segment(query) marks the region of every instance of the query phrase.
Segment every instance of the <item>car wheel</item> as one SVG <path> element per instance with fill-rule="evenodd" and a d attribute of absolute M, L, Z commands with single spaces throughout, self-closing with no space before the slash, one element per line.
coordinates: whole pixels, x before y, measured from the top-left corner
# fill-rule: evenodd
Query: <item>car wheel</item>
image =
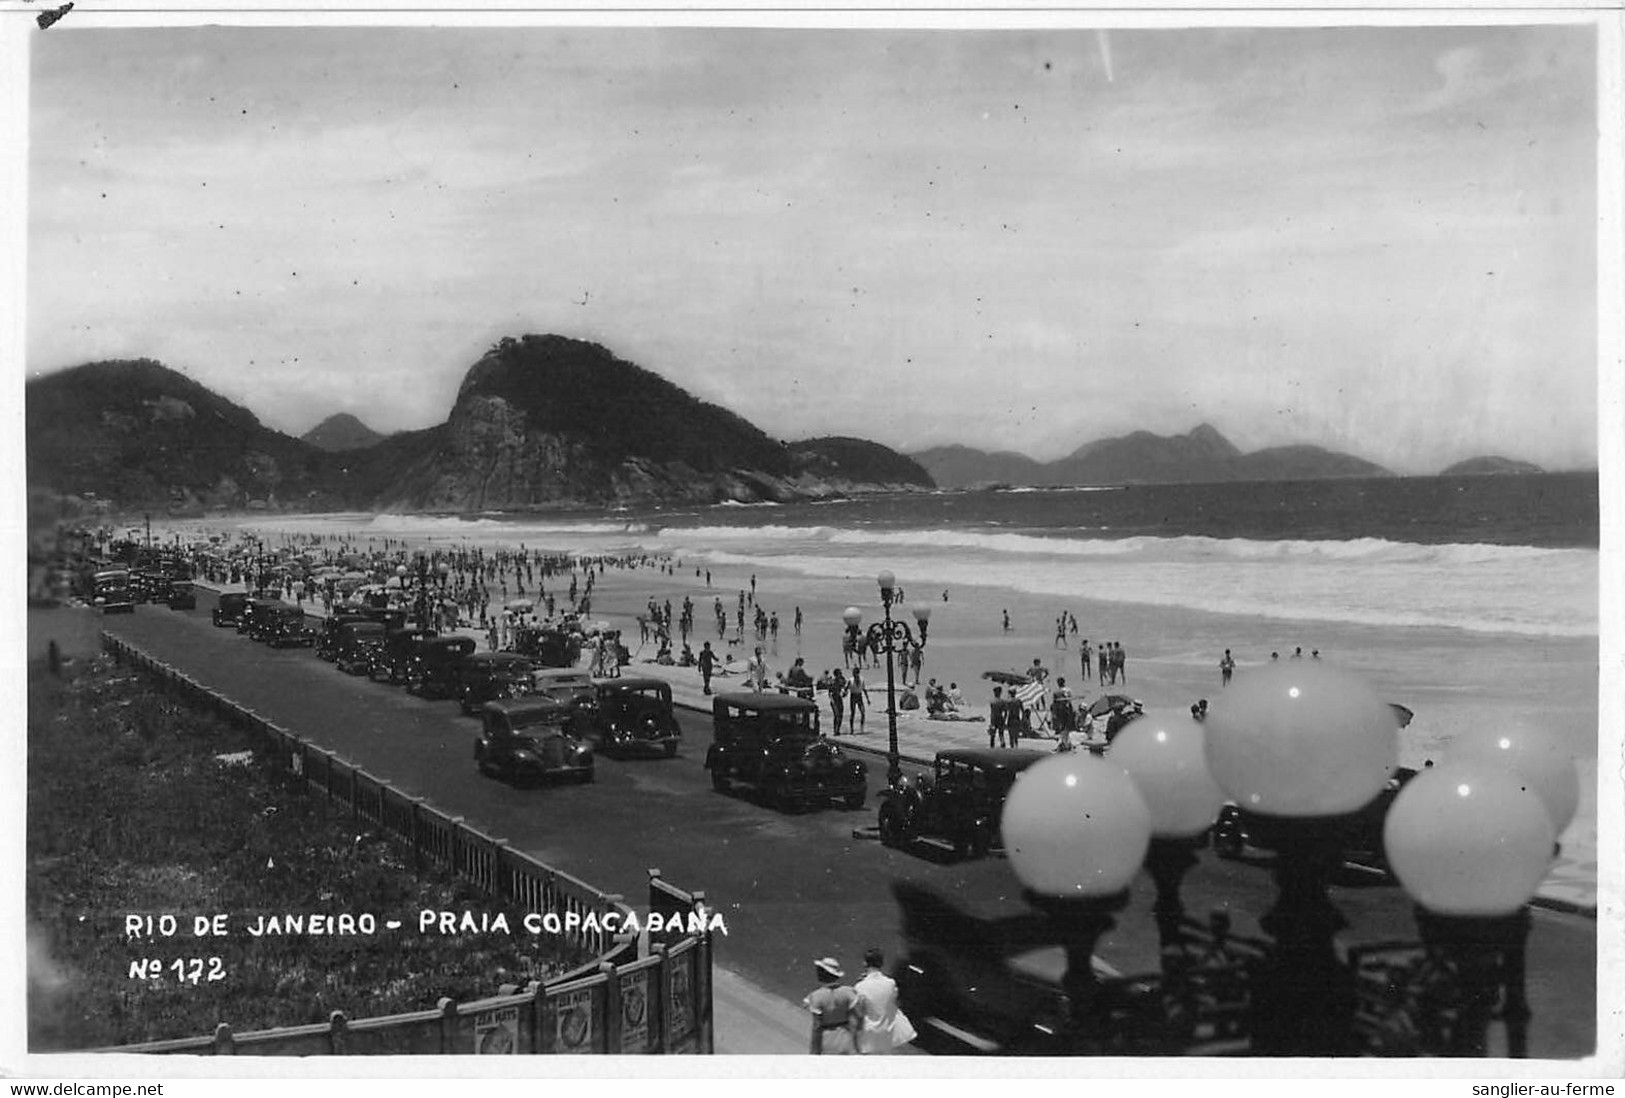
<path fill-rule="evenodd" d="M 851 809 L 861 809 L 866 801 L 867 790 L 864 788 L 848 794 L 843 798 L 843 802 L 846 808 Z"/>
<path fill-rule="evenodd" d="M 719 769 L 713 769 L 711 774 L 713 789 L 718 792 L 726 793 L 730 791 L 731 784 L 726 774 Z"/>
<path fill-rule="evenodd" d="M 673 740 L 667 742 L 665 746 L 665 753 L 668 758 L 677 756 L 679 745 L 677 741 Z"/>

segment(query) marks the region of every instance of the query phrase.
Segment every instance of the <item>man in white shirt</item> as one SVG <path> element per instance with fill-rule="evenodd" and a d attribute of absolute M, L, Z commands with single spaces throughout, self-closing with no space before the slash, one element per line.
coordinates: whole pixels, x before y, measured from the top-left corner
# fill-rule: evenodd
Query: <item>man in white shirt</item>
<path fill-rule="evenodd" d="M 866 974 L 853 986 L 859 998 L 858 1008 L 861 1024 L 858 1036 L 858 1052 L 865 1055 L 890 1054 L 898 1047 L 914 1040 L 916 1033 L 908 1018 L 897 1008 L 898 992 L 896 983 L 882 971 L 883 955 L 879 949 L 871 948 L 865 954 Z"/>

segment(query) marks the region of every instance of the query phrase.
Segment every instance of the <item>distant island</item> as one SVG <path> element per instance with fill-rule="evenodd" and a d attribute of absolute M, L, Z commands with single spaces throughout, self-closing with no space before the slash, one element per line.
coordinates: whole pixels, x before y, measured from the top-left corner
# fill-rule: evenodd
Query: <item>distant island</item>
<path fill-rule="evenodd" d="M 1086 443 L 1062 459 L 1044 463 L 1011 451 L 990 453 L 962 446 L 932 448 L 911 454 L 941 487 L 972 487 L 1002 484 L 1021 486 L 1072 486 L 1389 477 L 1397 474 L 1364 459 L 1310 445 L 1290 445 L 1243 453 L 1211 425 L 1203 424 L 1184 435 L 1160 436 L 1144 431 Z"/>
<path fill-rule="evenodd" d="M 1541 474 L 1545 471 L 1542 467 L 1533 463 L 1496 456 L 1481 456 L 1455 463 L 1440 472 L 1439 476 L 1468 476 L 1523 475 Z"/>

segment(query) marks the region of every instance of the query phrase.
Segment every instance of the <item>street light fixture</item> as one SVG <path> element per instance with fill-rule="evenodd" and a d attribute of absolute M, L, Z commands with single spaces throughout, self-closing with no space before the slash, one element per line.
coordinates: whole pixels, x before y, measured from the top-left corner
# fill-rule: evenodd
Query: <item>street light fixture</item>
<path fill-rule="evenodd" d="M 887 784 L 894 787 L 902 781 L 902 770 L 897 735 L 897 719 L 895 677 L 895 658 L 900 649 L 904 654 L 924 649 L 930 609 L 924 605 L 912 611 L 920 632 L 917 640 L 906 622 L 892 619 L 891 612 L 896 592 L 895 575 L 887 569 L 878 575 L 877 581 L 883 609 L 883 621 L 874 623 L 860 638 L 862 611 L 856 607 L 848 607 L 842 616 L 855 647 L 864 642 L 872 649 L 884 651 L 886 656 L 887 683 L 888 759 Z"/>
<path fill-rule="evenodd" d="M 1526 1055 L 1525 946 L 1530 924 L 1527 903 L 1551 864 L 1558 828 L 1535 780 L 1507 770 L 1510 748 L 1488 759 L 1468 747 L 1417 775 L 1395 797 L 1384 822 L 1384 845 L 1396 878 L 1415 902 L 1420 942 L 1336 951 L 1332 935 L 1346 924 L 1326 892 L 1349 827 L 1388 783 L 1397 754 L 1397 727 L 1386 704 L 1354 677 L 1319 666 L 1265 668 L 1237 681 L 1204 722 L 1152 713 L 1129 725 L 1104 758 L 1073 753 L 1045 759 L 1020 773 L 1005 803 L 1001 828 L 1012 868 L 1047 927 L 1046 939 L 1064 946 L 1069 964 L 1062 984 L 1071 1010 L 1058 1044 L 1067 1052 L 1096 1053 L 1187 1052 L 1220 1029 L 1255 1055 L 1439 1054 L 1483 1056 L 1498 1002 L 1510 1056 Z M 1208 929 L 1183 918 L 1177 888 L 1223 796 L 1239 803 L 1254 841 L 1274 849 L 1278 897 L 1259 922 L 1271 942 L 1229 937 L 1227 917 L 1216 916 Z M 1099 981 L 1090 963 L 1093 946 L 1128 902 L 1128 883 L 1143 863 L 1156 885 L 1162 962 L 1158 976 Z M 1574 768 L 1570 757 L 1557 773 L 1548 790 L 1565 790 Z M 1551 754 L 1532 742 L 1524 755 Z"/>

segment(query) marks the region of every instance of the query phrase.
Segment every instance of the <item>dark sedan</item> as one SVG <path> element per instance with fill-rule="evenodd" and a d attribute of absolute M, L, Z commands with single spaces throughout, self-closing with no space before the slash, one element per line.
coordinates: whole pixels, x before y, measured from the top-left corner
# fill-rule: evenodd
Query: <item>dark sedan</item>
<path fill-rule="evenodd" d="M 671 686 L 663 680 L 651 677 L 624 677 L 596 683 L 596 696 L 589 702 L 577 703 L 571 726 L 581 735 L 594 740 L 601 752 L 629 753 L 638 752 L 675 756 L 680 745 L 681 731 L 674 713 Z"/>
<path fill-rule="evenodd" d="M 552 777 L 568 777 L 584 783 L 593 781 L 594 765 L 592 747 L 566 731 L 565 726 L 569 713 L 569 708 L 548 698 L 533 697 L 509 702 L 489 702 L 481 709 L 482 731 L 474 746 L 474 757 L 481 773 L 498 777 L 513 784 L 538 781 Z"/>

